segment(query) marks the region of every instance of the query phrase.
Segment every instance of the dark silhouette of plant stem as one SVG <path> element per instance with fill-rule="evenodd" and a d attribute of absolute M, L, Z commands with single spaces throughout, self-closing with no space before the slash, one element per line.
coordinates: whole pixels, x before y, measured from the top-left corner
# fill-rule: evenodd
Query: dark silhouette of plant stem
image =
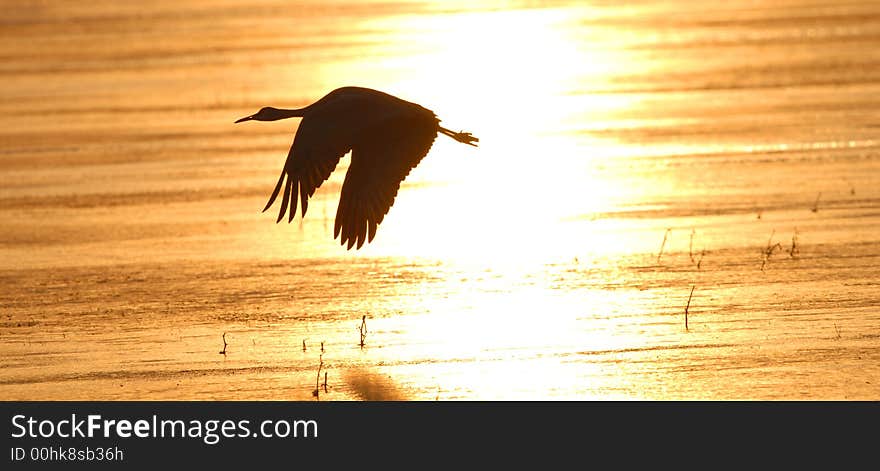
<path fill-rule="evenodd" d="M 365 321 L 366 317 L 365 314 L 362 318 L 362 323 L 359 327 L 360 337 L 359 345 L 362 349 L 365 345 L 365 341 L 367 332 L 366 322 Z"/>
<path fill-rule="evenodd" d="M 224 332 L 222 336 L 223 342 L 223 350 L 218 353 L 224 355 L 226 355 L 227 345 L 228 345 L 225 339 L 225 337 L 226 333 Z"/>
<path fill-rule="evenodd" d="M 321 372 L 323 365 L 323 361 L 322 359 L 323 355 L 319 355 L 319 365 L 316 378 L 316 387 L 313 391 L 313 396 L 317 398 L 319 401 L 320 397 L 319 395 L 320 393 L 320 378 Z"/>
<path fill-rule="evenodd" d="M 762 262 L 761 271 L 764 271 L 765 266 L 768 262 L 775 250 L 784 250 L 780 243 L 772 244 L 772 239 L 775 234 L 775 230 L 773 230 L 769 239 L 768 238 L 767 246 L 763 252 L 763 258 Z"/>
<path fill-rule="evenodd" d="M 661 258 L 661 257 L 663 253 L 668 236 L 672 229 L 668 228 L 667 229 L 664 234 L 663 240 L 661 244 L 659 252 L 657 258 L 657 263 L 659 266 Z"/>
<path fill-rule="evenodd" d="M 694 290 L 695 289 L 695 285 L 693 285 L 688 299 L 686 307 L 684 311 L 684 315 L 686 331 L 689 330 L 688 323 L 688 318 L 689 308 Z"/>
<path fill-rule="evenodd" d="M 695 229 L 692 229 L 692 231 L 690 235 L 689 246 L 689 257 L 691 261 L 692 265 L 696 263 L 694 258 L 693 251 L 693 240 L 695 233 Z"/>
<path fill-rule="evenodd" d="M 796 227 L 795 229 L 792 237 L 791 246 L 789 250 L 789 254 L 791 258 L 796 258 L 796 257 L 799 253 L 799 249 L 797 241 L 798 232 Z"/>

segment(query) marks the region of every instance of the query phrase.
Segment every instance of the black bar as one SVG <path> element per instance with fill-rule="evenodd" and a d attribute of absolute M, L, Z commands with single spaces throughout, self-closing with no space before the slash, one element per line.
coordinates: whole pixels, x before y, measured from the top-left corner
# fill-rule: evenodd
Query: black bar
<path fill-rule="evenodd" d="M 337 402 L 6 402 L 2 403 L 4 469 L 23 469 L 47 463 L 65 469 L 84 462 L 91 469 L 108 465 L 115 469 L 190 465 L 220 469 L 270 463 L 286 465 L 286 469 L 310 465 L 337 469 L 342 465 L 363 465 L 395 462 L 412 453 L 434 460 L 451 462 L 463 454 L 484 458 L 553 457 L 614 458 L 619 464 L 644 458 L 677 460 L 709 451 L 746 455 L 827 452 L 844 459 L 875 454 L 880 413 L 879 402 L 383 402 L 375 403 Z M 71 433 L 75 423 L 79 424 L 78 434 L 87 435 L 89 415 L 101 416 L 93 436 L 35 438 L 28 436 L 32 429 L 43 436 L 51 432 Z M 70 459 L 99 448 L 122 451 L 122 460 L 106 461 Z M 174 436 L 160 437 L 157 426 L 163 420 L 186 424 L 186 437 L 180 437 L 180 423 L 173 423 Z M 263 421 L 271 421 L 266 429 L 273 437 L 259 435 Z M 147 438 L 134 437 L 138 421 L 143 421 L 138 431 Z M 52 458 L 49 463 L 31 458 Z"/>

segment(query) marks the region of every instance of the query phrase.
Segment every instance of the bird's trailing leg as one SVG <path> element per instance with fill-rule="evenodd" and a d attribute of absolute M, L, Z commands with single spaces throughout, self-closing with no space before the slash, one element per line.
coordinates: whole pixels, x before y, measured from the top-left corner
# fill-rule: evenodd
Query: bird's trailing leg
<path fill-rule="evenodd" d="M 479 139 L 471 135 L 471 133 L 457 132 L 457 133 L 442 127 L 439 127 L 439 131 L 443 134 L 448 136 L 454 139 L 459 142 L 470 145 L 476 147 L 475 142 L 479 142 Z"/>

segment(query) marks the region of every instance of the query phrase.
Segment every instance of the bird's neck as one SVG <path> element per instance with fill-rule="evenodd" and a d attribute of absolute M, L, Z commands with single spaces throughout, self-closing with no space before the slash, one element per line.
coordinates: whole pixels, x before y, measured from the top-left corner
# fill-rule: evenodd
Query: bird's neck
<path fill-rule="evenodd" d="M 298 109 L 284 109 L 272 108 L 272 114 L 268 120 L 272 121 L 285 119 L 297 117 L 303 117 L 308 107 L 304 108 Z"/>

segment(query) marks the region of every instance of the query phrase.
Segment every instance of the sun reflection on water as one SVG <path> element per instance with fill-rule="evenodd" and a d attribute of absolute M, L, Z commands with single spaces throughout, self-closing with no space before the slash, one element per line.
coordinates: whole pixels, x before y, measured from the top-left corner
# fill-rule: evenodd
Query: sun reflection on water
<path fill-rule="evenodd" d="M 421 312 L 425 314 L 389 318 L 378 321 L 383 332 L 399 332 L 408 339 L 404 352 L 393 346 L 374 352 L 392 363 L 404 358 L 416 364 L 430 363 L 433 368 L 414 368 L 410 373 L 419 384 L 431 384 L 431 378 L 419 378 L 427 374 L 443 376 L 443 388 L 450 391 L 478 388 L 480 397 L 498 398 L 528 397 L 530 388 L 546 385 L 552 397 L 587 398 L 592 390 L 597 398 L 603 395 L 597 390 L 607 385 L 608 368 L 614 369 L 614 357 L 609 352 L 641 348 L 659 340 L 663 335 L 653 335 L 646 339 L 645 330 L 653 329 L 663 334 L 669 327 L 645 325 L 632 319 L 649 318 L 648 307 L 656 302 L 654 293 L 628 289 L 612 290 L 572 283 L 586 277 L 595 266 L 572 262 L 538 268 L 521 264 L 488 266 L 472 261 L 445 265 L 438 269 L 445 280 L 431 286 L 431 292 L 423 294 L 432 301 L 429 305 L 420 304 L 420 296 L 409 297 L 409 304 L 401 307 L 405 312 Z M 622 271 L 617 273 L 603 265 L 601 285 L 624 283 Z M 585 358 L 600 357 L 600 362 L 584 362 Z M 445 371 L 447 365 L 461 365 Z"/>

